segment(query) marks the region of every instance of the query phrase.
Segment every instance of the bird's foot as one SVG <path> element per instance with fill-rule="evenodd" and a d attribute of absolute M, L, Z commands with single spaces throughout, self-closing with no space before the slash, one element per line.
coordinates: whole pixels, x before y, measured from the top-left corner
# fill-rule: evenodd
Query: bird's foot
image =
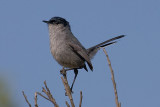
<path fill-rule="evenodd" d="M 66 70 L 63 68 L 61 71 L 60 69 L 60 73 L 64 76 L 66 76 Z"/>

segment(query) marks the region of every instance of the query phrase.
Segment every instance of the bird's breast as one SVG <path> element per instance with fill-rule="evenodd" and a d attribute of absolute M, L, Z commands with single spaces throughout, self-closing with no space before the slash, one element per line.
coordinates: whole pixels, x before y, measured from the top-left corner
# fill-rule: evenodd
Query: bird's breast
<path fill-rule="evenodd" d="M 59 38 L 55 38 L 57 37 L 50 39 L 50 49 L 53 56 L 56 61 L 61 65 L 65 67 L 72 68 L 79 68 L 84 66 L 84 60 L 83 60 L 74 52 L 73 51 L 71 47 L 66 44 L 67 40 L 65 43 L 63 39 L 59 40 Z"/>

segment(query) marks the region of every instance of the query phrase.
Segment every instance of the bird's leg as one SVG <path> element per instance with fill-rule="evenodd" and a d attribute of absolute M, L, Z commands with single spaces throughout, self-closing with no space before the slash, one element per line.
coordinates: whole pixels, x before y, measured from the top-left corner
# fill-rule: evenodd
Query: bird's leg
<path fill-rule="evenodd" d="M 75 76 L 72 84 L 70 90 L 71 88 L 71 92 L 72 92 L 73 86 L 75 82 L 76 78 L 78 74 L 78 70 L 76 69 L 74 69 Z"/>
<path fill-rule="evenodd" d="M 64 69 L 64 66 L 61 71 L 60 69 L 60 72 L 63 76 L 64 77 L 67 79 L 66 74 L 68 73 L 65 71 L 74 70 L 75 76 L 70 89 L 73 94 L 73 92 L 72 91 L 74 83 L 75 83 L 76 78 L 78 74 L 78 69 L 83 69 L 81 68 L 72 68 Z M 66 93 L 65 95 L 67 95 Z"/>
<path fill-rule="evenodd" d="M 66 71 L 73 70 L 74 70 L 74 68 L 70 68 L 64 69 L 64 66 L 61 71 L 60 69 L 60 72 L 63 76 L 66 75 Z"/>

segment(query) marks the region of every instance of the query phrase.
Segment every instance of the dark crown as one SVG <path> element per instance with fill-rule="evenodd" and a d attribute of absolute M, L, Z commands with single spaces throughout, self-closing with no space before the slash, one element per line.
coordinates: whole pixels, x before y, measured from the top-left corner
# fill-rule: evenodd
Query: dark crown
<path fill-rule="evenodd" d="M 64 19 L 65 18 L 57 17 L 52 17 L 48 22 L 48 23 L 53 24 L 63 24 L 65 26 L 69 25 L 69 22 Z"/>

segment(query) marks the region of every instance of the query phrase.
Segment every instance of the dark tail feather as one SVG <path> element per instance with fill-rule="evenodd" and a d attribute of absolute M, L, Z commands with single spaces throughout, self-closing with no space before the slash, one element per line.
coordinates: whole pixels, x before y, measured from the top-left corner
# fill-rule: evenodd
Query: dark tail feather
<path fill-rule="evenodd" d="M 115 37 L 103 42 L 92 47 L 87 50 L 89 50 L 96 47 L 101 47 L 101 44 L 103 47 L 103 45 L 112 41 L 115 40 L 119 39 L 125 36 L 126 35 L 122 35 Z"/>
<path fill-rule="evenodd" d="M 103 47 L 108 46 L 117 42 L 113 40 L 116 40 L 124 37 L 126 35 L 121 35 L 116 37 L 115 37 L 105 41 L 99 44 L 87 49 L 88 53 L 90 57 L 91 60 L 95 55 L 100 47 Z"/>
<path fill-rule="evenodd" d="M 111 42 L 100 46 L 100 47 L 104 47 L 112 44 L 117 43 L 117 41 L 113 41 L 115 42 Z M 97 46 L 97 48 L 98 48 L 98 47 Z"/>

